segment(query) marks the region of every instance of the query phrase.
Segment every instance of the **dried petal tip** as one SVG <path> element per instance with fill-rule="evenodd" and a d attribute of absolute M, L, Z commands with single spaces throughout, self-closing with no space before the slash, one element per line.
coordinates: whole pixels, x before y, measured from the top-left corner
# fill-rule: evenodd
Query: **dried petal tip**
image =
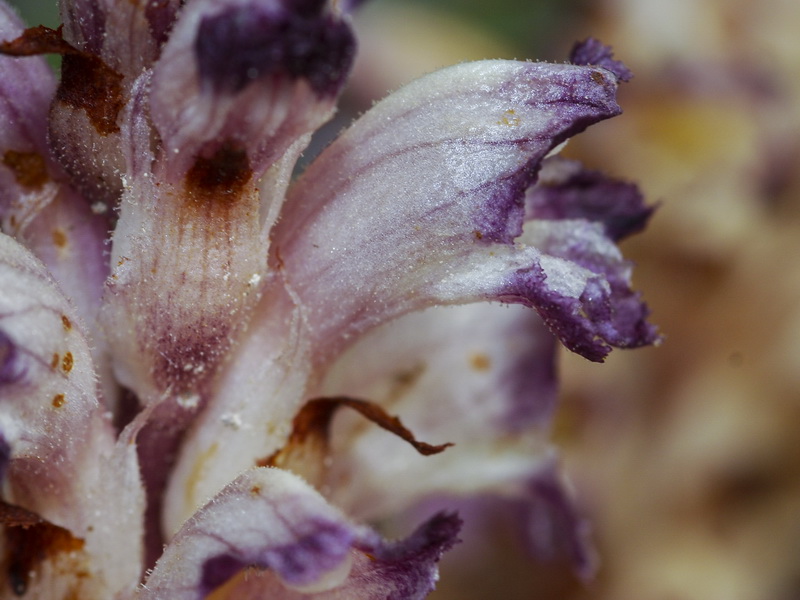
<path fill-rule="evenodd" d="M 618 80 L 626 82 L 632 78 L 633 74 L 623 62 L 613 59 L 613 52 L 610 46 L 605 45 L 595 38 L 589 38 L 584 41 L 576 43 L 570 54 L 570 63 L 577 65 L 593 65 L 602 67 L 613 73 Z"/>

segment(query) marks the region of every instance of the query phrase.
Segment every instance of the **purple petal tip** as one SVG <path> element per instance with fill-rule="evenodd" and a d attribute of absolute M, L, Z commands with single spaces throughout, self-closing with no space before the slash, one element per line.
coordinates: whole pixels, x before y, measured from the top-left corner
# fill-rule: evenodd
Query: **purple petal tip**
<path fill-rule="evenodd" d="M 633 74 L 622 61 L 613 59 L 613 52 L 611 47 L 603 44 L 598 40 L 594 38 L 589 38 L 586 40 L 575 44 L 570 55 L 570 63 L 577 65 L 593 65 L 602 67 L 613 73 L 618 80 L 626 82 L 632 78 Z"/>
<path fill-rule="evenodd" d="M 317 2 L 297 2 L 290 6 L 276 10 L 270 10 L 254 5 L 237 6 L 202 20 L 195 45 L 201 78 L 218 90 L 240 91 L 251 81 L 265 77 L 283 75 L 292 79 L 306 79 L 318 95 L 336 95 L 343 84 L 352 64 L 355 51 L 355 38 L 348 24 L 330 15 L 320 14 Z"/>

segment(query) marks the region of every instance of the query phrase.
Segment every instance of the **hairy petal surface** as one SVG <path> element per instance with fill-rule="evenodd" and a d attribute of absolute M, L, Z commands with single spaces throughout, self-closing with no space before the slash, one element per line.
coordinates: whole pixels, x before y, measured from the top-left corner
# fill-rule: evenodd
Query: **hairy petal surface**
<path fill-rule="evenodd" d="M 617 79 L 613 73 L 597 67 L 492 61 L 451 67 L 418 80 L 379 103 L 319 157 L 290 191 L 288 204 L 274 236 L 274 260 L 308 308 L 318 360 L 325 360 L 351 337 L 393 316 L 432 305 L 495 299 L 527 303 L 541 309 L 542 300 L 534 293 L 545 288 L 543 273 L 537 288 L 520 294 L 506 293 L 522 269 L 541 271 L 541 251 L 535 247 L 516 248 L 512 241 L 521 233 L 524 217 L 523 192 L 535 181 L 540 162 L 554 147 L 589 125 L 619 113 L 615 98 Z M 574 294 L 562 281 L 553 280 L 546 284 L 559 293 Z"/>
<path fill-rule="evenodd" d="M 165 147 L 166 176 L 175 183 L 185 176 L 198 158 L 211 159 L 223 148 L 235 148 L 246 156 L 248 166 L 258 177 L 281 156 L 299 138 L 317 128 L 329 118 L 353 59 L 355 42 L 349 25 L 323 2 L 306 3 L 287 0 L 199 0 L 188 5 L 183 11 L 154 71 L 152 97 L 152 115 Z"/>
<path fill-rule="evenodd" d="M 179 459 L 172 474 L 165 501 L 164 528 L 168 535 L 172 533 L 201 506 L 230 482 L 234 475 L 250 468 L 282 447 L 291 433 L 292 420 L 306 397 L 309 380 L 313 377 L 304 314 L 295 304 L 295 300 L 279 286 L 269 286 L 259 309 L 267 310 L 268 315 L 256 314 L 246 337 L 232 349 L 232 354 L 209 392 L 209 400 L 205 410 L 199 414 L 184 439 Z"/>
<path fill-rule="evenodd" d="M 373 399 L 396 413 L 417 437 L 434 442 L 452 442 L 454 446 L 435 456 L 421 457 L 387 433 L 341 416 L 332 434 L 332 465 L 325 483 L 332 491 L 335 502 L 359 518 L 370 519 L 382 518 L 406 509 L 431 495 L 497 492 L 517 488 L 539 468 L 548 454 L 547 430 L 555 400 L 555 340 L 537 315 L 524 307 L 475 304 L 462 306 L 434 308 L 406 315 L 367 334 L 335 364 L 323 387 L 325 395 L 344 394 Z"/>
<path fill-rule="evenodd" d="M 29 223 L 52 199 L 56 193 L 48 172 L 48 153 L 46 139 L 47 128 L 46 119 L 56 84 L 55 77 L 43 59 L 35 56 L 18 58 L 0 55 L 0 121 L 4 124 L 0 129 L 0 226 L 3 232 L 12 234 Z M 15 13 L 4 4 L 0 4 L 0 42 L 9 42 L 22 34 L 24 27 Z"/>
<path fill-rule="evenodd" d="M 55 78 L 43 59 L 37 56 L 15 58 L 0 55 L 0 116 L 8 125 L 0 129 L 0 229 L 24 244 L 44 263 L 63 291 L 76 306 L 94 342 L 93 355 L 99 371 L 105 375 L 108 367 L 105 345 L 98 333 L 97 314 L 99 309 L 103 283 L 108 274 L 105 241 L 108 225 L 106 218 L 94 212 L 90 206 L 67 182 L 67 177 L 51 157 L 46 138 L 47 117 L 55 88 Z M 9 10 L 0 5 L 0 38 L 12 39 L 22 34 L 22 25 Z M 110 404 L 115 396 L 115 386 L 108 378 L 104 378 L 103 394 Z"/>
<path fill-rule="evenodd" d="M 0 435 L 3 459 L 2 501 L 28 511 L 64 533 L 55 539 L 70 540 L 66 548 L 74 552 L 75 565 L 65 570 L 72 575 L 59 585 L 74 585 L 90 598 L 107 598 L 112 590 L 135 586 L 140 568 L 136 551 L 140 544 L 141 494 L 134 446 L 126 439 L 117 443 L 105 410 L 97 400 L 96 381 L 90 351 L 75 310 L 68 303 L 42 265 L 29 252 L 6 235 L 0 236 L 0 336 Z M 60 550 L 48 546 L 57 543 L 34 528 L 29 531 L 8 526 L 5 553 L 22 557 L 23 548 L 42 545 L 37 558 L 20 574 L 22 587 L 52 591 L 51 578 L 59 579 Z M 123 531 L 131 539 L 124 549 L 112 541 Z M 81 584 L 81 569 L 87 574 Z"/>
<path fill-rule="evenodd" d="M 526 220 L 582 220 L 602 223 L 607 237 L 616 242 L 643 230 L 656 208 L 645 204 L 643 196 L 635 184 L 614 179 L 596 171 L 586 170 L 579 162 L 558 157 L 551 157 L 544 161 L 537 185 L 530 188 L 526 194 Z"/>
<path fill-rule="evenodd" d="M 423 598 L 433 587 L 436 577 L 436 563 L 443 552 L 453 544 L 458 530 L 457 518 L 444 516 L 436 517 L 405 542 L 389 545 L 367 528 L 353 524 L 298 477 L 282 470 L 259 468 L 242 474 L 190 520 L 172 539 L 137 597 L 142 598 L 202 598 L 215 591 L 216 598 L 244 598 L 269 597 L 284 600 L 309 597 L 324 599 Z"/>

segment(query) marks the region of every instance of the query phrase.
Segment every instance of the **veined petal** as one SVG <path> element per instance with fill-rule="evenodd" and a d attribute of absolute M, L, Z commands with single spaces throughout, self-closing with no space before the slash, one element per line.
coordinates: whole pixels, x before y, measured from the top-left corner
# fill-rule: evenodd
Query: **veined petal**
<path fill-rule="evenodd" d="M 46 138 L 48 114 L 55 89 L 55 77 L 42 58 L 37 56 L 16 57 L 0 56 L 0 113 L 0 117 L 10 125 L 0 129 L 0 229 L 24 244 L 44 263 L 63 291 L 75 304 L 94 341 L 93 355 L 99 370 L 105 371 L 108 363 L 102 338 L 97 335 L 96 317 L 99 307 L 103 283 L 108 274 L 105 241 L 108 225 L 106 217 L 97 213 L 66 182 L 66 176 L 51 157 Z M 6 8 L 0 5 L 0 38 L 15 39 L 23 33 L 22 23 Z M 110 382 L 104 385 L 104 396 L 111 402 L 116 391 Z"/>
<path fill-rule="evenodd" d="M 367 528 L 353 524 L 298 477 L 282 470 L 259 468 L 242 474 L 190 520 L 172 539 L 139 593 L 138 598 L 201 598 L 213 593 L 216 598 L 252 598 L 268 596 L 283 600 L 308 597 L 324 599 L 423 598 L 433 587 L 438 559 L 455 541 L 459 522 L 453 517 L 437 517 L 404 543 L 388 544 Z"/>
<path fill-rule="evenodd" d="M 367 334 L 334 365 L 322 389 L 326 395 L 345 394 L 372 399 L 397 414 L 418 438 L 437 443 L 452 442 L 454 446 L 435 456 L 422 457 L 389 434 L 341 416 L 331 433 L 330 471 L 322 486 L 331 489 L 334 501 L 360 519 L 378 519 L 407 509 L 430 495 L 493 493 L 515 489 L 548 459 L 548 427 L 555 400 L 555 340 L 536 313 L 523 307 L 482 304 L 442 307 L 406 315 Z"/>
<path fill-rule="evenodd" d="M 83 486 L 80 482 L 84 461 L 90 461 L 91 449 L 111 447 L 111 429 L 97 400 L 95 376 L 89 348 L 79 329 L 77 317 L 41 264 L 9 237 L 0 237 L 0 266 L 3 285 L 0 291 L 0 321 L 5 349 L 1 405 L 4 438 L 12 447 L 12 460 L 8 474 L 7 500 L 20 505 L 60 525 L 69 524 L 72 503 L 77 504 Z"/>
<path fill-rule="evenodd" d="M 521 232 L 524 215 L 523 193 L 534 181 L 542 158 L 561 142 L 595 122 L 618 114 L 615 75 L 599 67 L 491 61 L 451 67 L 422 79 L 393 94 L 373 108 L 311 165 L 292 189 L 274 238 L 274 260 L 309 310 L 319 360 L 362 331 L 399 314 L 435 304 L 460 303 L 489 299 L 528 303 L 546 311 L 531 290 L 519 295 L 506 291 L 525 269 L 540 271 L 541 252 L 535 248 L 514 248 L 513 241 Z M 574 294 L 574 289 L 563 289 L 563 294 Z M 559 292 L 563 282 L 554 282 Z"/>
<path fill-rule="evenodd" d="M 355 48 L 354 38 L 349 26 L 326 2 L 299 2 L 291 0 L 197 0 L 184 9 L 154 71 L 152 97 L 152 115 L 164 145 L 167 177 L 174 182 L 179 181 L 201 160 L 217 161 L 222 148 L 235 148 L 244 155 L 247 165 L 258 177 L 299 138 L 317 128 L 330 117 L 337 96 L 351 65 Z"/>
<path fill-rule="evenodd" d="M 217 155 L 222 164 L 204 160 L 186 181 L 173 185 L 157 177 L 159 155 L 152 150 L 148 99 L 149 79 L 146 73 L 135 84 L 126 116 L 124 143 L 131 177 L 120 204 L 119 219 L 112 238 L 112 272 L 108 284 L 104 317 L 110 342 L 115 350 L 117 376 L 146 403 L 171 397 L 196 407 L 207 382 L 242 328 L 246 326 L 250 311 L 257 301 L 267 274 L 267 238 L 262 231 L 260 212 L 263 202 L 245 155 L 233 147 L 224 147 Z"/>
<path fill-rule="evenodd" d="M 247 470 L 282 447 L 291 433 L 292 420 L 301 407 L 310 381 L 313 376 L 303 312 L 280 286 L 270 286 L 259 309 L 269 314 L 255 314 L 247 335 L 232 350 L 231 355 L 208 394 L 208 403 L 184 438 L 179 459 L 170 478 L 170 484 L 165 497 L 164 526 L 167 535 L 171 535 L 200 507 L 231 481 L 232 475 Z"/>
<path fill-rule="evenodd" d="M 146 68 L 150 67 L 174 22 L 181 5 L 182 0 L 149 0 L 145 2 L 122 0 L 62 0 L 59 4 L 63 27 L 64 38 L 77 49 L 90 53 L 103 60 L 106 65 L 130 78 L 131 82 Z"/>
<path fill-rule="evenodd" d="M 4 551 L 18 557 L 24 547 L 39 548 L 19 576 L 19 585 L 35 595 L 59 589 L 50 586 L 60 567 L 63 571 L 60 585 L 74 586 L 86 598 L 107 598 L 116 590 L 134 586 L 141 568 L 135 551 L 140 542 L 141 494 L 134 445 L 126 443 L 117 444 L 105 408 L 97 401 L 97 385 L 89 347 L 82 333 L 80 320 L 39 261 L 8 236 L 0 234 L 0 369 L 0 436 L 4 450 L 2 500 L 43 520 L 45 530 L 9 527 Z M 110 541 L 122 531 L 132 538 L 124 551 Z M 56 538 L 42 537 L 53 527 L 63 532 Z M 58 540 L 70 542 L 59 550 Z M 72 553 L 67 558 L 59 555 L 67 549 Z"/>

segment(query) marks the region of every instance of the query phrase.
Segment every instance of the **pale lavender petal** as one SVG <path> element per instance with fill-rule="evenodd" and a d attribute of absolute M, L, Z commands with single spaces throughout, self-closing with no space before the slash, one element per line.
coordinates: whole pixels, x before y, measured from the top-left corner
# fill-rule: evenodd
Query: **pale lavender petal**
<path fill-rule="evenodd" d="M 112 272 L 108 283 L 104 318 L 115 355 L 117 375 L 145 403 L 178 397 L 185 406 L 197 407 L 204 386 L 247 321 L 249 312 L 258 299 L 266 272 L 268 240 L 261 226 L 262 199 L 251 172 L 245 166 L 246 177 L 221 181 L 204 177 L 214 170 L 213 166 L 190 182 L 175 187 L 157 177 L 150 168 L 157 158 L 151 149 L 148 110 L 149 79 L 146 73 L 136 82 L 126 116 L 123 140 L 131 177 L 119 206 L 119 218 L 112 238 Z M 237 151 L 232 150 L 221 170 L 234 166 Z"/>
<path fill-rule="evenodd" d="M 98 402 L 96 376 L 80 319 L 39 261 L 8 236 L 0 235 L 0 347 L 2 352 L 0 383 L 0 433 L 6 452 L 1 500 L 44 519 L 76 541 L 71 569 L 64 570 L 66 583 L 81 579 L 78 563 L 91 581 L 86 584 L 86 598 L 107 598 L 115 591 L 136 584 L 140 567 L 136 551 L 140 542 L 141 494 L 134 446 L 127 441 L 118 445 L 105 408 Z M 35 595 L 51 589 L 53 574 L 49 555 L 30 567 L 39 576 L 31 578 L 31 593 Z M 129 548 L 116 547 L 109 541 L 122 532 L 129 537 Z M 16 544 L 28 543 L 23 531 L 4 552 L 13 554 L 20 551 Z"/>
<path fill-rule="evenodd" d="M 417 81 L 378 104 L 317 159 L 292 189 L 274 239 L 274 261 L 309 310 L 319 361 L 367 328 L 400 314 L 435 304 L 461 303 L 489 299 L 534 304 L 552 327 L 554 314 L 547 294 L 582 295 L 565 277 L 546 280 L 542 248 L 513 245 L 523 226 L 525 189 L 535 181 L 541 160 L 557 145 L 589 125 L 620 112 L 615 100 L 617 80 L 611 72 L 595 67 L 492 61 L 452 67 Z M 535 285 L 525 287 L 515 284 L 527 272 L 539 274 Z M 568 318 L 577 317 L 572 306 L 557 306 Z"/>
<path fill-rule="evenodd" d="M 240 476 L 185 524 L 170 542 L 138 595 L 139 598 L 201 599 L 224 584 L 227 592 L 221 597 L 254 598 L 256 593 L 278 599 L 301 598 L 393 598 L 410 600 L 423 597 L 431 590 L 436 577 L 436 563 L 443 552 L 454 543 L 459 524 L 452 517 L 435 519 L 403 543 L 387 544 L 368 528 L 353 524 L 299 478 L 282 470 L 261 468 L 248 471 Z M 227 582 L 249 566 L 255 568 L 238 580 Z"/>
<path fill-rule="evenodd" d="M 63 0 L 59 5 L 63 27 L 63 32 L 65 39 L 77 48 L 100 56 L 106 32 L 107 11 L 108 7 L 106 2 L 99 2 L 95 0 Z"/>
<path fill-rule="evenodd" d="M 183 10 L 154 70 L 151 113 L 165 147 L 166 177 L 177 184 L 201 159 L 218 163 L 235 153 L 257 177 L 280 158 L 295 141 L 318 127 L 331 116 L 335 100 L 352 63 L 355 45 L 349 25 L 324 2 L 299 2 L 287 0 L 197 0 Z"/>
<path fill-rule="evenodd" d="M 291 433 L 292 421 L 307 397 L 309 381 L 313 378 L 304 312 L 279 285 L 265 288 L 264 300 L 258 309 L 267 313 L 254 315 L 247 335 L 231 351 L 213 386 L 208 392 L 208 403 L 184 438 L 179 458 L 170 476 L 169 488 L 166 493 L 163 521 L 166 534 L 171 534 L 202 505 L 231 481 L 231 474 L 249 469 L 281 448 Z"/>
<path fill-rule="evenodd" d="M 3 125 L 0 129 L 0 226 L 4 232 L 8 233 L 28 223 L 51 200 L 55 193 L 50 182 L 46 136 L 47 130 L 47 116 L 56 85 L 55 76 L 41 57 L 13 57 L 0 55 L 0 121 Z M 0 3 L 0 42 L 12 41 L 23 32 L 23 25 L 17 16 L 4 5 Z"/>
<path fill-rule="evenodd" d="M 455 444 L 439 455 L 423 457 L 386 432 L 341 415 L 332 434 L 331 467 L 325 484 L 332 489 L 335 502 L 360 518 L 378 519 L 403 510 L 433 494 L 476 494 L 518 487 L 549 455 L 548 428 L 556 397 L 555 340 L 536 313 L 523 307 L 482 304 L 438 308 L 406 315 L 367 334 L 336 362 L 322 389 L 326 395 L 344 394 L 368 398 L 390 408 L 417 437 L 433 443 L 451 442 Z"/>
<path fill-rule="evenodd" d="M 148 68 L 157 56 L 160 46 L 164 42 L 183 0 L 149 0 L 145 2 L 135 2 L 115 0 L 64 0 L 59 3 L 63 26 L 63 34 L 66 41 L 79 50 L 93 55 L 104 62 L 107 66 L 121 73 L 131 80 L 135 79 L 143 68 Z"/>
<path fill-rule="evenodd" d="M 594 576 L 597 566 L 597 559 L 591 538 L 591 528 L 589 522 L 579 513 L 572 496 L 559 470 L 557 461 L 552 460 L 549 466 L 529 480 L 526 497 L 521 502 L 525 509 L 526 521 L 524 529 L 530 550 L 541 560 L 551 561 L 561 558 L 567 558 L 581 577 L 587 580 Z"/>

